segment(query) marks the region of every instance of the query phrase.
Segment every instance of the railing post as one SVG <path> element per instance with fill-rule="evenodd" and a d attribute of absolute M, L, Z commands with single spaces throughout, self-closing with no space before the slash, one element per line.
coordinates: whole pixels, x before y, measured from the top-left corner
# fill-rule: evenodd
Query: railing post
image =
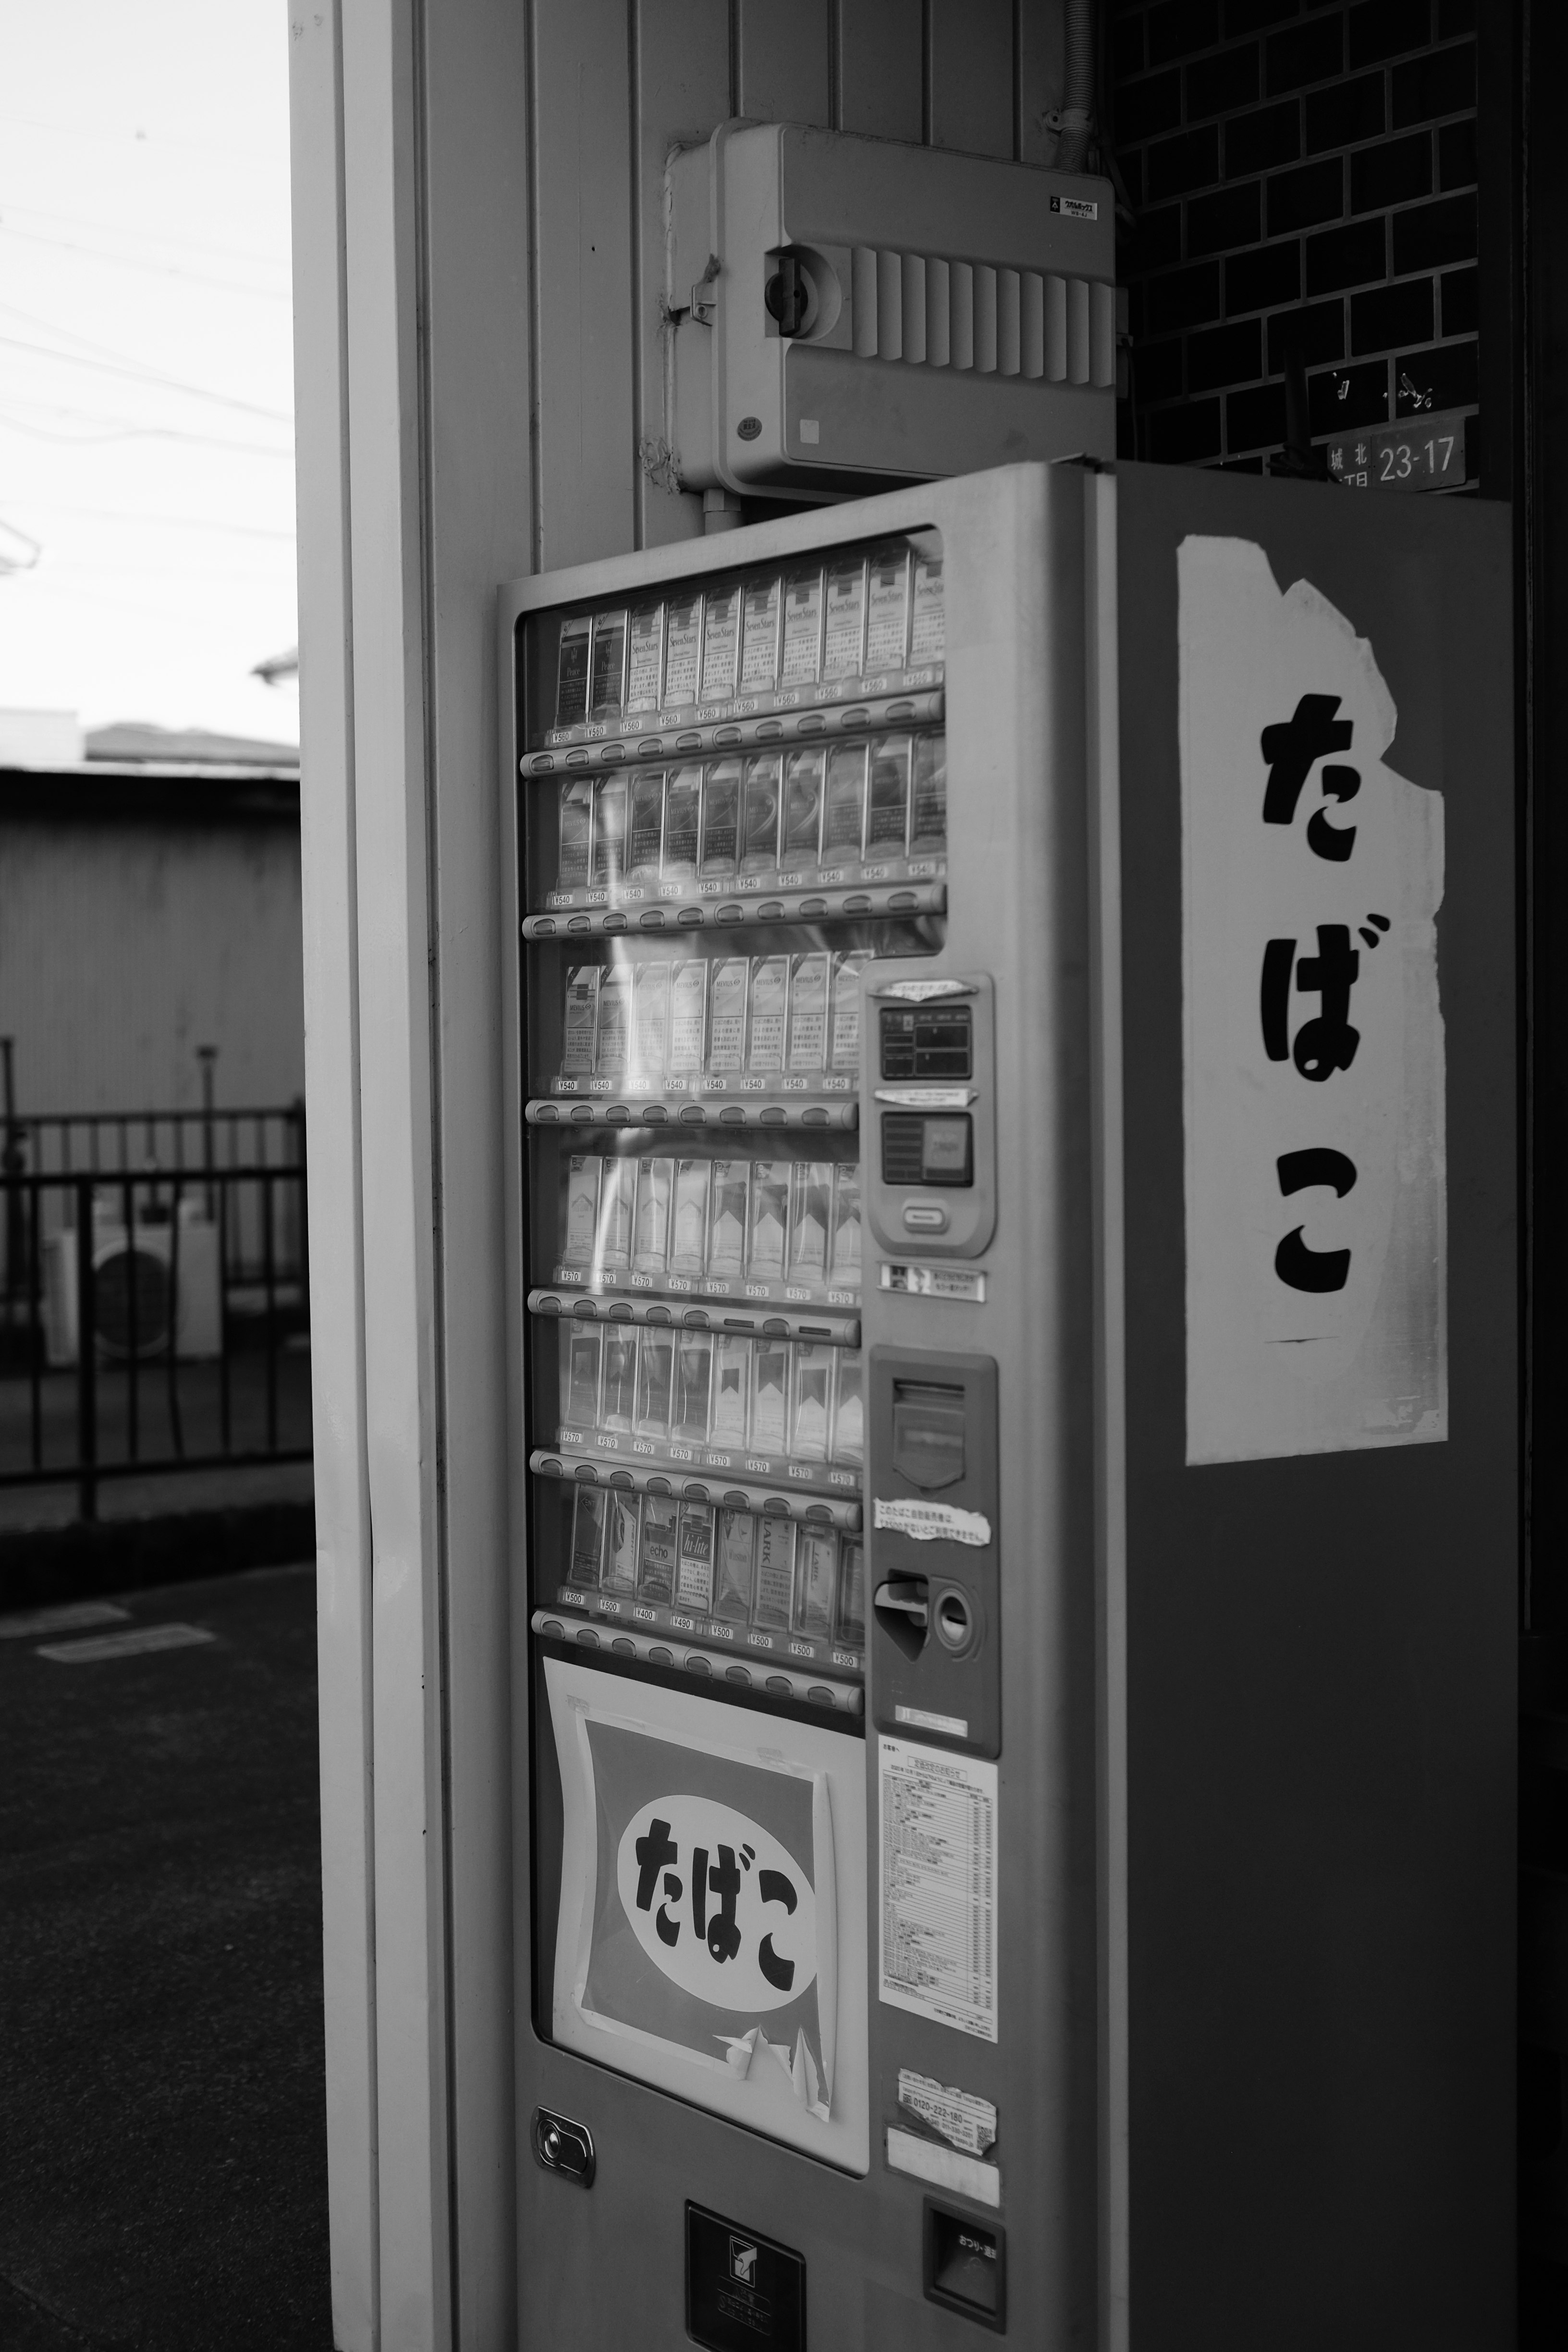
<path fill-rule="evenodd" d="M 298 1257 L 299 1276 L 308 1328 L 310 1318 L 310 1255 L 307 1116 L 305 1100 L 302 1097 L 296 1099 L 292 1113 L 296 1139 L 296 1156 L 299 1172 L 297 1182 Z"/>
<path fill-rule="evenodd" d="M 89 1177 L 76 1184 L 77 1263 L 77 1327 L 79 1517 L 85 1521 L 95 1521 L 98 1512 L 96 1381 L 96 1327 L 93 1253 L 93 1184 Z"/>

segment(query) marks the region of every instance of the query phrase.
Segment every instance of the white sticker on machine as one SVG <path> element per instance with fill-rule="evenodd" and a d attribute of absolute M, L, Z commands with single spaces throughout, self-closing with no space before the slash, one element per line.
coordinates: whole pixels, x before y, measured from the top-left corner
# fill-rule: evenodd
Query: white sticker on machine
<path fill-rule="evenodd" d="M 983 2156 L 994 2145 L 997 2135 L 997 2110 L 992 2102 L 910 2069 L 900 2067 L 898 2077 L 898 2103 L 955 2148 L 972 2156 Z"/>
<path fill-rule="evenodd" d="M 997 1770 L 995 1764 L 931 1750 L 884 1736 L 879 1739 L 879 1994 L 882 2001 L 993 2042 L 996 2042 L 996 1843 Z"/>
<path fill-rule="evenodd" d="M 874 1499 L 873 1522 L 878 1530 L 897 1532 L 917 1541 L 951 1540 L 983 1549 L 991 1542 L 991 1524 L 985 1515 L 923 1498 L 879 1498 Z"/>

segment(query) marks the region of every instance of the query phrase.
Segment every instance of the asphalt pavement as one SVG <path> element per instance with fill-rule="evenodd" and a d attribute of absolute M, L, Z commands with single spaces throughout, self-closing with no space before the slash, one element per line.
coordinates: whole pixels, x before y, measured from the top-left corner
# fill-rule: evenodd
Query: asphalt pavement
<path fill-rule="evenodd" d="M 0 1619 L 0 2347 L 20 2352 L 331 2352 L 323 2091 L 314 1582 L 310 1568 L 269 1570 L 126 1595 L 111 1615 Z"/>

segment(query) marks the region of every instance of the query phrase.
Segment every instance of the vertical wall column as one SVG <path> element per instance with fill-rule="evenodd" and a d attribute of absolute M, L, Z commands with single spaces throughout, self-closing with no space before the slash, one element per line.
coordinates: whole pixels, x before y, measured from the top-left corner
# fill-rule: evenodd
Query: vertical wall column
<path fill-rule="evenodd" d="M 527 65 L 521 12 L 481 0 L 427 12 L 418 0 L 341 0 L 292 16 L 308 1058 L 310 1101 L 330 2153 L 336 2342 L 357 2352 L 510 2344 L 514 2292 L 509 1695 L 500 1192 L 494 584 L 529 563 Z"/>

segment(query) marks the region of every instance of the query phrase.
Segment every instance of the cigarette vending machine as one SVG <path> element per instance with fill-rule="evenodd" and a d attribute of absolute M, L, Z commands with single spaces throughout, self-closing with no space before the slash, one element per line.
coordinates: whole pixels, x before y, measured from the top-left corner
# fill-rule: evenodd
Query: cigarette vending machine
<path fill-rule="evenodd" d="M 1486 2341 L 1507 2301 L 1509 1555 L 1512 1538 L 1507 536 L 1501 513 L 1157 469 L 1020 466 L 517 583 L 503 593 L 513 1230 L 521 2342 L 952 2352 L 994 2332 L 1030 2346 L 1361 2343 L 1362 2311 L 1430 2346 Z"/>

